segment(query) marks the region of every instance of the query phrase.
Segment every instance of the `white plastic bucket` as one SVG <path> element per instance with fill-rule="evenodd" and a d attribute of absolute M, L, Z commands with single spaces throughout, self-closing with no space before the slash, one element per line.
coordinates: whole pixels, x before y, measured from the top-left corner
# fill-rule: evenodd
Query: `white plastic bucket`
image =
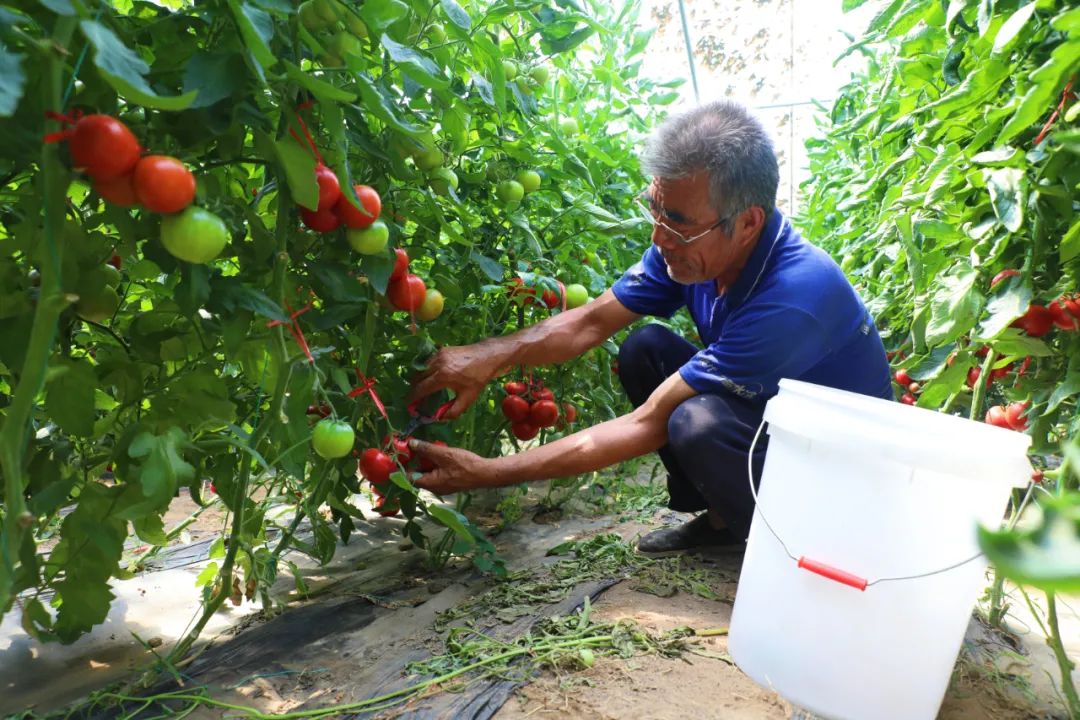
<path fill-rule="evenodd" d="M 1027 484 L 1032 470 L 1025 454 L 1031 439 L 1026 435 L 924 409 L 786 379 L 764 411 L 770 440 L 730 625 L 729 649 L 738 666 L 757 682 L 816 715 L 853 720 L 931 720 L 937 716 L 974 604 L 986 586 L 986 560 L 978 556 L 975 525 L 999 526 L 1012 489 Z M 806 568 L 830 572 L 815 562 L 847 573 L 848 585 Z M 861 591 L 859 577 L 869 583 Z"/>

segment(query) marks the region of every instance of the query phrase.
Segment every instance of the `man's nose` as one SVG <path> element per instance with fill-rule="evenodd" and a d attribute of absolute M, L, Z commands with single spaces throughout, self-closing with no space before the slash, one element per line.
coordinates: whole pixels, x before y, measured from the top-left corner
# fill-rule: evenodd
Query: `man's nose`
<path fill-rule="evenodd" d="M 654 224 L 651 239 L 656 246 L 663 250 L 672 250 L 676 248 L 678 244 L 677 240 L 673 237 L 671 233 L 666 230 L 659 224 Z"/>

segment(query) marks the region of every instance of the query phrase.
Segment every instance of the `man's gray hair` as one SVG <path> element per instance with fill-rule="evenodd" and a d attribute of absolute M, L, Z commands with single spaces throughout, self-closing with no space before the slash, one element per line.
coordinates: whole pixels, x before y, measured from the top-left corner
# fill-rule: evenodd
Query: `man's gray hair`
<path fill-rule="evenodd" d="M 642 171 L 654 177 L 677 179 L 706 170 L 710 179 L 710 195 L 713 207 L 725 221 L 721 227 L 728 233 L 732 232 L 734 216 L 753 206 L 762 206 L 768 218 L 775 206 L 779 180 L 778 163 L 770 137 L 759 120 L 742 105 L 732 101 L 721 100 L 698 107 L 666 119 L 649 138 L 641 158 Z"/>

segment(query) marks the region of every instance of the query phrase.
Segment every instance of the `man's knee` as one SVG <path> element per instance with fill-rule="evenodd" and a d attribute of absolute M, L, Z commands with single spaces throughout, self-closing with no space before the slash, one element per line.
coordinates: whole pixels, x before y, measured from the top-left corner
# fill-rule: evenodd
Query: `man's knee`
<path fill-rule="evenodd" d="M 618 358 L 620 369 L 637 364 L 656 353 L 659 348 L 663 348 L 673 335 L 671 331 L 664 327 L 655 323 L 643 326 L 631 332 L 619 347 Z"/>
<path fill-rule="evenodd" d="M 706 395 L 697 395 L 683 402 L 675 408 L 668 420 L 668 444 L 677 455 L 699 452 L 720 440 L 725 431 L 726 407 L 716 396 Z"/>

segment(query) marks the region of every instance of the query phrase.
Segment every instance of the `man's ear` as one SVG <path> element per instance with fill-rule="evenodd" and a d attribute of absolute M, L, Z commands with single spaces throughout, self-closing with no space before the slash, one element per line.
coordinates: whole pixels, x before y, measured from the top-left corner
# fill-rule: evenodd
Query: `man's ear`
<path fill-rule="evenodd" d="M 744 242 L 749 242 L 757 238 L 762 232 L 767 220 L 765 212 L 763 208 L 759 206 L 752 206 L 740 214 L 736 218 L 735 234 L 741 244 Z"/>

